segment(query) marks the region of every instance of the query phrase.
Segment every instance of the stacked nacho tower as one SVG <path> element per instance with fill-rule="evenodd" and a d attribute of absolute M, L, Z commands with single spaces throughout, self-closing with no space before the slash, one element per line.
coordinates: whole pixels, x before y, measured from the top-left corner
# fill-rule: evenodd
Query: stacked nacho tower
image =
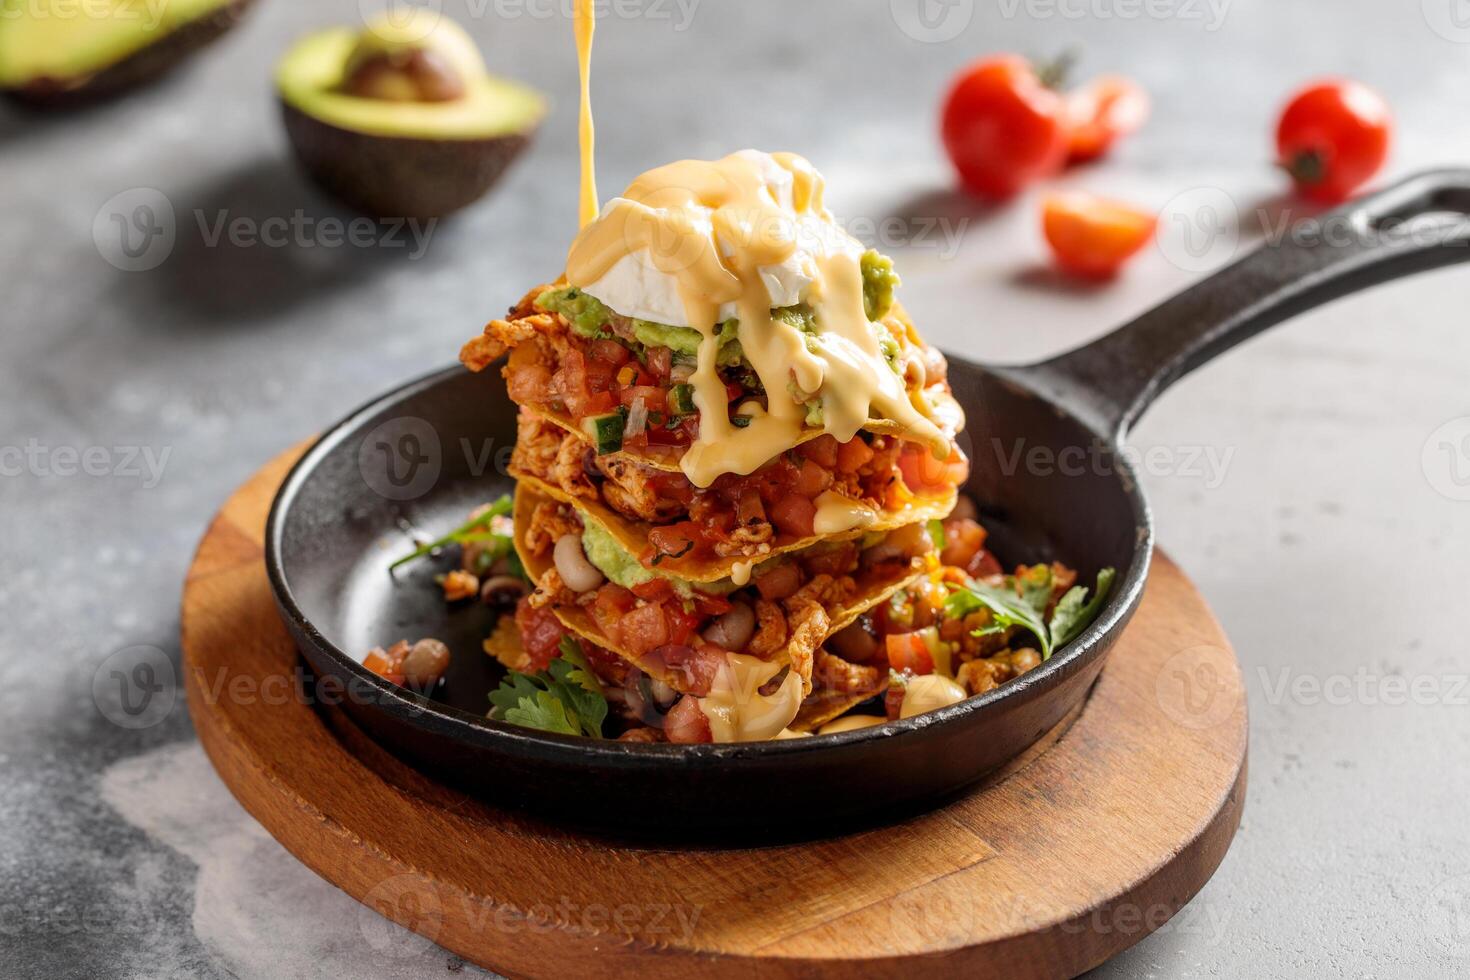
<path fill-rule="evenodd" d="M 930 524 L 951 512 L 969 466 L 953 439 L 963 420 L 948 391 L 943 357 L 923 343 L 892 295 L 897 282 L 890 262 L 841 231 L 823 205 L 821 178 L 799 157 L 745 151 L 718 161 L 686 161 L 644 174 L 582 231 L 571 251 L 565 278 L 538 288 L 463 348 L 462 361 L 478 372 L 509 352 L 502 374 L 521 412 L 511 473 L 519 480 L 514 515 L 517 552 L 537 588 L 486 647 L 514 671 L 543 670 L 570 635 L 576 637 L 632 739 L 681 742 L 761 740 L 814 730 L 886 687 L 887 666 L 846 661 L 824 643 L 935 566 Z"/>

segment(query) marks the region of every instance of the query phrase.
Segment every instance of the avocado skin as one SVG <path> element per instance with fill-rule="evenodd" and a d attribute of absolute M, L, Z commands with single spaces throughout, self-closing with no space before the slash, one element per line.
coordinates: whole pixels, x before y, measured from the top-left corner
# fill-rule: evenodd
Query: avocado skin
<path fill-rule="evenodd" d="M 218 9 L 187 24 L 105 69 L 83 78 L 38 78 L 14 88 L 0 89 L 0 93 L 17 104 L 40 110 L 63 110 L 87 106 L 117 96 L 160 77 L 236 26 L 256 0 L 232 0 Z"/>
<path fill-rule="evenodd" d="M 529 145 L 533 130 L 478 139 L 436 139 L 376 135 L 340 128 L 303 112 L 282 100 L 283 121 L 296 155 L 308 173 L 324 190 L 356 209 L 377 218 L 432 218 L 445 216 L 478 200 L 496 183 L 516 157 Z"/>

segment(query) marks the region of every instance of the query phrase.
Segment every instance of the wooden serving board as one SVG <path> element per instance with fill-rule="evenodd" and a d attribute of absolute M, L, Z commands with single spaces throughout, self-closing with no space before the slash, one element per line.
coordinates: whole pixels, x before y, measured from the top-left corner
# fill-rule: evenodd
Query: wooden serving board
<path fill-rule="evenodd" d="M 197 732 L 212 762 L 239 801 L 302 862 L 365 904 L 477 964 L 514 976 L 585 977 L 998 975 L 1010 978 L 1077 975 L 1159 928 L 1201 888 L 1223 859 L 1241 817 L 1246 781 L 1246 700 L 1238 663 L 1211 611 L 1178 567 L 1159 554 L 1140 609 L 1084 706 L 1027 754 L 942 809 L 894 826 L 815 843 L 760 849 L 662 849 L 586 837 L 495 808 L 433 783 L 378 748 L 338 711 L 314 709 L 286 693 L 299 658 L 276 613 L 262 561 L 264 524 L 271 500 L 299 448 L 264 467 L 228 501 L 205 535 L 185 584 L 182 619 L 186 689 Z M 405 935 L 386 928 L 343 939 L 399 949 Z"/>

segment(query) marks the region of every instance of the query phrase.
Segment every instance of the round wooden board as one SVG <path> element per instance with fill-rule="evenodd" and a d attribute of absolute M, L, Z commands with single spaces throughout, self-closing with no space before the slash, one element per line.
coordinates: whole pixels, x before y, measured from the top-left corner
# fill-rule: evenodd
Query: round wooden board
<path fill-rule="evenodd" d="M 1156 930 L 1201 888 L 1223 859 L 1241 817 L 1246 783 L 1246 701 L 1238 663 L 1220 627 L 1183 572 L 1158 555 L 1142 606 L 1082 709 L 1023 757 L 944 808 L 898 825 L 816 843 L 761 849 L 662 849 L 589 838 L 492 807 L 435 784 L 377 748 L 337 710 L 316 708 L 291 695 L 300 660 L 274 608 L 262 560 L 263 529 L 271 500 L 300 448 L 268 464 L 228 501 L 205 535 L 186 582 L 181 610 L 186 690 L 200 741 L 234 796 L 283 844 L 309 867 L 365 904 L 477 964 L 514 976 L 897 976 L 983 972 L 1012 977 L 1076 976 Z M 404 934 L 372 927 L 368 916 L 362 937 L 389 956 L 403 951 Z"/>

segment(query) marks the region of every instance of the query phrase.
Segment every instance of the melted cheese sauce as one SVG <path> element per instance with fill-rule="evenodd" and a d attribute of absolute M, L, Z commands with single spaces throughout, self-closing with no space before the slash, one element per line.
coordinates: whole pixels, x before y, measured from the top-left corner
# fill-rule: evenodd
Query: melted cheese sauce
<path fill-rule="evenodd" d="M 930 674 L 913 677 L 908 681 L 900 710 L 900 718 L 904 719 L 938 709 L 965 700 L 967 693 L 959 683 L 941 674 Z"/>
<path fill-rule="evenodd" d="M 638 255 L 675 281 L 690 325 L 703 335 L 692 381 L 701 435 L 682 456 L 681 469 L 696 486 L 707 487 L 723 473 L 747 474 L 801 442 L 809 398 L 821 399 L 824 431 L 845 442 L 853 437 L 871 416 L 902 424 L 908 437 L 928 444 L 942 459 L 949 445 L 935 421 L 911 401 L 901 378 L 889 368 L 878 347 L 878 328 L 868 321 L 864 307 L 860 249 L 830 249 L 815 260 L 808 300 L 818 324 L 814 335 L 771 315 L 771 295 L 760 269 L 778 265 L 796 253 L 802 222 L 812 218 L 837 231 L 824 202 L 824 181 L 807 161 L 793 154 L 744 151 L 717 161 L 681 161 L 644 173 L 579 234 L 568 255 L 567 280 L 582 289 L 597 282 L 627 256 Z M 739 321 L 738 340 L 767 393 L 767 409 L 741 428 L 730 423 L 727 391 L 717 369 L 719 317 L 732 304 Z M 771 174 L 780 176 L 783 194 L 779 198 Z M 789 181 L 789 204 L 782 200 Z"/>
<path fill-rule="evenodd" d="M 784 665 L 765 661 L 747 655 L 727 654 L 725 663 L 717 673 L 708 694 L 698 702 L 709 723 L 714 742 L 728 742 L 767 740 L 777 737 L 796 716 L 802 701 L 802 681 L 795 672 L 791 672 L 773 694 L 761 696 L 759 689 L 784 669 Z"/>
<path fill-rule="evenodd" d="M 579 223 L 584 228 L 596 219 L 599 209 L 595 175 L 595 135 L 590 96 L 590 65 L 595 26 L 593 0 L 576 0 L 574 23 L 580 82 L 579 136 L 580 168 Z"/>
<path fill-rule="evenodd" d="M 817 508 L 813 524 L 815 534 L 823 536 L 871 526 L 876 520 L 878 515 L 875 511 L 859 502 L 829 490 L 819 495 L 815 501 Z"/>

